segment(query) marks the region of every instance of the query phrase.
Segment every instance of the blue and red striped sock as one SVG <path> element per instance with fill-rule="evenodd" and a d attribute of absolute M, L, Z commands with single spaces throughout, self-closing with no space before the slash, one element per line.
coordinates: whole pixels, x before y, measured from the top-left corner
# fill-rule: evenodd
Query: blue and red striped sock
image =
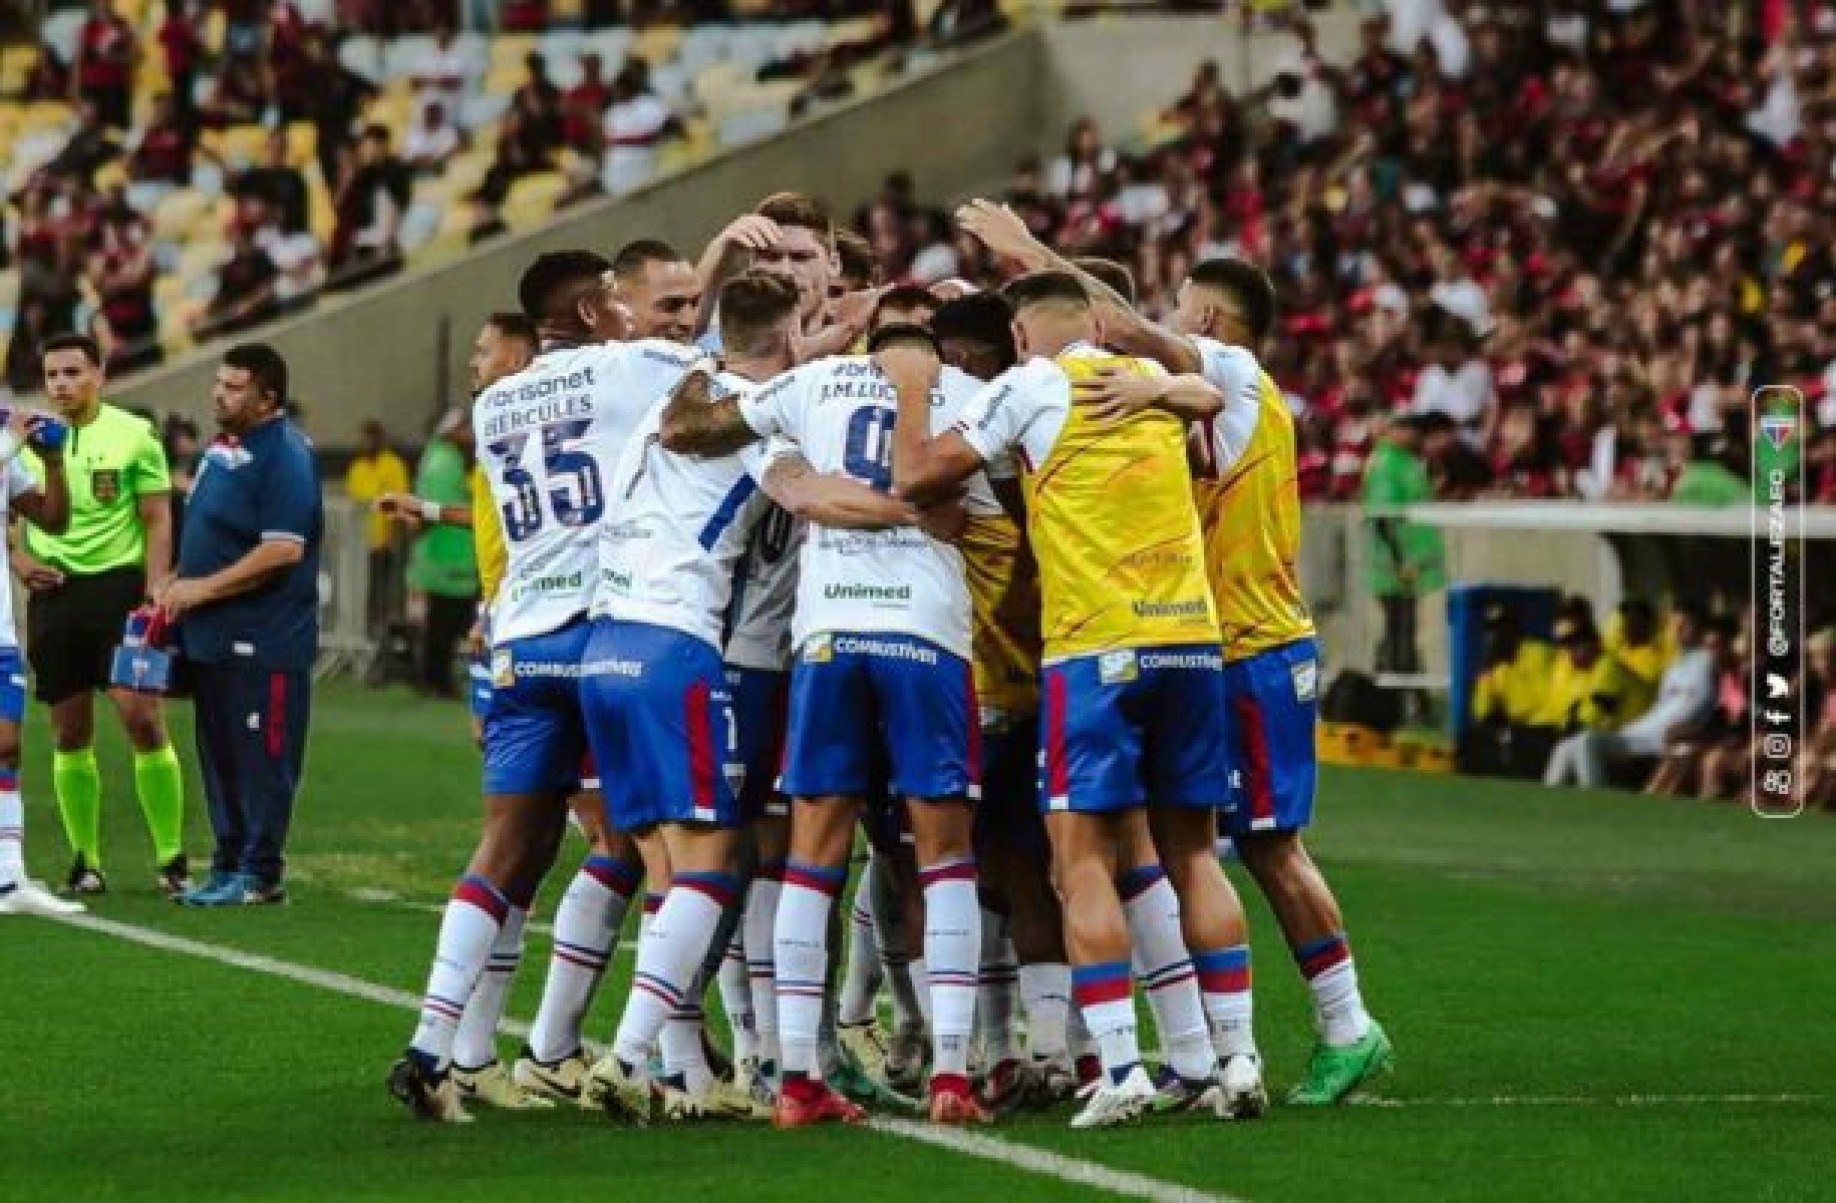
<path fill-rule="evenodd" d="M 1339 931 L 1293 948 L 1293 954 L 1313 996 L 1317 1029 L 1323 1042 L 1333 1047 L 1354 1044 L 1369 1032 L 1372 1022 L 1361 997 L 1356 968 L 1345 932 Z"/>
<path fill-rule="evenodd" d="M 1220 1060 L 1239 1055 L 1257 1055 L 1253 1032 L 1253 1006 L 1250 947 L 1246 944 L 1196 953 L 1193 959 L 1213 1045 Z"/>
<path fill-rule="evenodd" d="M 436 1069 L 444 1070 L 451 1060 L 452 1045 L 462 1015 L 511 907 L 502 893 L 483 877 L 468 874 L 459 880 L 444 912 L 434 959 L 411 1047 Z"/>
<path fill-rule="evenodd" d="M 1119 1084 L 1140 1062 L 1130 968 L 1126 962 L 1117 961 L 1075 966 L 1072 971 L 1072 994 L 1090 1035 L 1096 1041 L 1103 1066 L 1112 1084 Z"/>

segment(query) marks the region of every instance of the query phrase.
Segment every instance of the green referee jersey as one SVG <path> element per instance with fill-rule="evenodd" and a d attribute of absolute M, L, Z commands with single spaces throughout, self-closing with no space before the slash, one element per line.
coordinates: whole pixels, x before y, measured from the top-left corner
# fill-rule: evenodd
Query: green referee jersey
<path fill-rule="evenodd" d="M 33 557 L 68 574 L 87 576 L 125 567 L 145 567 L 146 533 L 137 505 L 143 496 L 170 492 L 171 482 L 163 447 L 153 427 L 141 417 L 104 402 L 90 423 L 72 428 L 65 449 L 65 466 L 71 501 L 70 525 L 63 535 L 52 535 L 26 523 L 26 548 Z M 32 456 L 33 467 L 42 474 L 42 465 Z"/>

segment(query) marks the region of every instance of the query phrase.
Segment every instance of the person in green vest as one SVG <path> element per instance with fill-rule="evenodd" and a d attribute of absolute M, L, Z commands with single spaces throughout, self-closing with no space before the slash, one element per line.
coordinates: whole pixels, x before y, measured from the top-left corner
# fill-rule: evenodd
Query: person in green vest
<path fill-rule="evenodd" d="M 46 393 L 57 414 L 72 428 L 65 452 L 71 504 L 68 528 L 59 535 L 30 526 L 13 558 L 14 570 L 29 591 L 27 647 L 37 698 L 47 705 L 54 734 L 53 785 L 74 858 L 65 886 L 67 894 L 104 894 L 100 837 L 101 780 L 94 749 L 94 693 L 106 690 L 133 750 L 135 788 L 154 847 L 158 886 L 174 898 L 192 887 L 182 843 L 184 804 L 182 772 L 169 738 L 159 697 L 110 686 L 111 662 L 129 616 L 172 576 L 174 555 L 170 476 L 159 434 L 145 419 L 103 401 L 104 361 L 94 340 L 72 333 L 46 341 L 41 359 Z"/>
<path fill-rule="evenodd" d="M 1380 672 L 1420 673 L 1421 665 L 1418 643 L 1419 598 L 1445 587 L 1445 548 L 1439 530 L 1392 516 L 1368 516 L 1366 524 L 1370 535 L 1366 557 L 1368 581 L 1382 608 L 1383 627 L 1375 665 Z M 1434 501 L 1434 492 L 1423 450 L 1423 425 L 1418 415 L 1392 417 L 1376 442 L 1364 473 L 1361 497 L 1367 512 Z"/>
<path fill-rule="evenodd" d="M 426 691 L 439 697 L 456 698 L 460 695 L 455 680 L 455 653 L 474 622 L 480 584 L 471 530 L 443 523 L 429 523 L 411 548 L 408 572 L 409 584 L 425 596 L 418 684 Z M 473 455 L 473 436 L 468 416 L 459 409 L 448 410 L 423 452 L 417 468 L 414 492 L 419 499 L 442 506 L 469 507 L 471 500 L 469 476 Z"/>

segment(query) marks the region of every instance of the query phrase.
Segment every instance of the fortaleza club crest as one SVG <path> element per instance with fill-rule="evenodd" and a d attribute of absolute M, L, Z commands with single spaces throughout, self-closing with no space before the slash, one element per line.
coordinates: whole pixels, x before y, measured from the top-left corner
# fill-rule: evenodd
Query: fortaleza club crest
<path fill-rule="evenodd" d="M 96 502 L 111 503 L 121 496 L 121 472 L 117 469 L 98 469 L 91 472 L 91 493 Z"/>
<path fill-rule="evenodd" d="M 1782 450 L 1794 437 L 1797 424 L 1797 416 L 1789 414 L 1766 414 L 1761 417 L 1759 424 L 1762 433 L 1775 451 Z"/>

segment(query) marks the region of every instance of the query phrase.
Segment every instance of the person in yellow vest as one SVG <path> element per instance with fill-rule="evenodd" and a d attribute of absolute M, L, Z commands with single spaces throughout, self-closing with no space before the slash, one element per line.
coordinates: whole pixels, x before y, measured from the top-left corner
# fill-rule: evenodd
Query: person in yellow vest
<path fill-rule="evenodd" d="M 1027 533 L 1041 572 L 1043 650 L 1040 784 L 1077 1004 L 1100 1050 L 1104 1073 L 1072 1126 L 1086 1128 L 1123 1122 L 1157 1106 L 1204 1107 L 1221 1116 L 1257 1115 L 1266 1101 L 1239 975 L 1212 968 L 1245 944 L 1242 908 L 1214 853 L 1217 815 L 1230 798 L 1223 656 L 1187 463 L 1185 423 L 1156 409 L 1107 422 L 1072 404 L 1073 383 L 1107 369 L 1151 378 L 1165 375 L 1155 363 L 1107 353 L 1090 295 L 1076 277 L 1061 270 L 1025 275 L 1006 288 L 1021 365 L 986 385 L 947 432 L 933 437 L 927 429 L 937 358 L 906 342 L 875 356 L 898 393 L 899 417 L 893 432 L 894 492 L 917 505 L 945 496 L 986 465 L 993 478 L 1019 478 L 1025 496 Z M 1131 954 L 1153 1004 L 1171 1075 L 1159 1093 L 1139 1065 L 1131 982 Z"/>
<path fill-rule="evenodd" d="M 1197 422 L 1198 493 L 1205 532 L 1205 562 L 1217 604 L 1225 655 L 1231 772 L 1243 795 L 1221 818 L 1243 862 L 1271 904 L 1314 999 L 1318 1042 L 1305 1080 L 1289 1097 L 1294 1104 L 1335 1104 L 1393 1063 L 1391 1041 L 1365 1008 L 1339 905 L 1300 837 L 1310 821 L 1317 773 L 1314 741 L 1320 668 L 1313 624 L 1300 594 L 1296 566 L 1300 528 L 1294 425 L 1284 400 L 1255 357 L 1274 324 L 1277 296 L 1263 271 L 1240 259 L 1213 259 L 1196 266 L 1178 294 L 1171 330 L 1147 320 L 1102 280 L 1044 248 L 1007 207 L 976 200 L 959 212 L 959 220 L 995 254 L 1029 269 L 1072 270 L 1097 301 L 1108 345 L 1158 361 L 1179 376 L 1147 379 L 1103 369 L 1078 392 L 1095 414 L 1114 418 L 1167 409 Z M 1212 969 L 1249 985 L 1249 956 L 1245 944 Z"/>
<path fill-rule="evenodd" d="M 359 449 L 345 476 L 346 495 L 353 501 L 369 507 L 386 495 L 404 493 L 411 487 L 407 463 L 390 446 L 383 424 L 371 419 L 361 428 Z M 366 521 L 369 591 L 366 623 L 374 635 L 397 613 L 400 588 L 397 543 L 388 515 L 373 508 Z"/>
<path fill-rule="evenodd" d="M 1603 638 L 1604 651 L 1626 670 L 1630 677 L 1622 711 L 1628 715 L 1642 714 L 1655 702 L 1663 673 L 1675 656 L 1675 651 L 1650 602 L 1641 598 L 1626 599 L 1609 620 Z"/>
<path fill-rule="evenodd" d="M 1529 728 L 1543 706 L 1550 680 L 1552 648 L 1546 642 L 1524 636 L 1514 610 L 1501 602 L 1489 607 L 1485 616 L 1486 639 L 1485 666 L 1474 680 L 1469 730 L 1461 737 L 1460 766 L 1461 772 L 1539 778 L 1550 746 Z"/>

